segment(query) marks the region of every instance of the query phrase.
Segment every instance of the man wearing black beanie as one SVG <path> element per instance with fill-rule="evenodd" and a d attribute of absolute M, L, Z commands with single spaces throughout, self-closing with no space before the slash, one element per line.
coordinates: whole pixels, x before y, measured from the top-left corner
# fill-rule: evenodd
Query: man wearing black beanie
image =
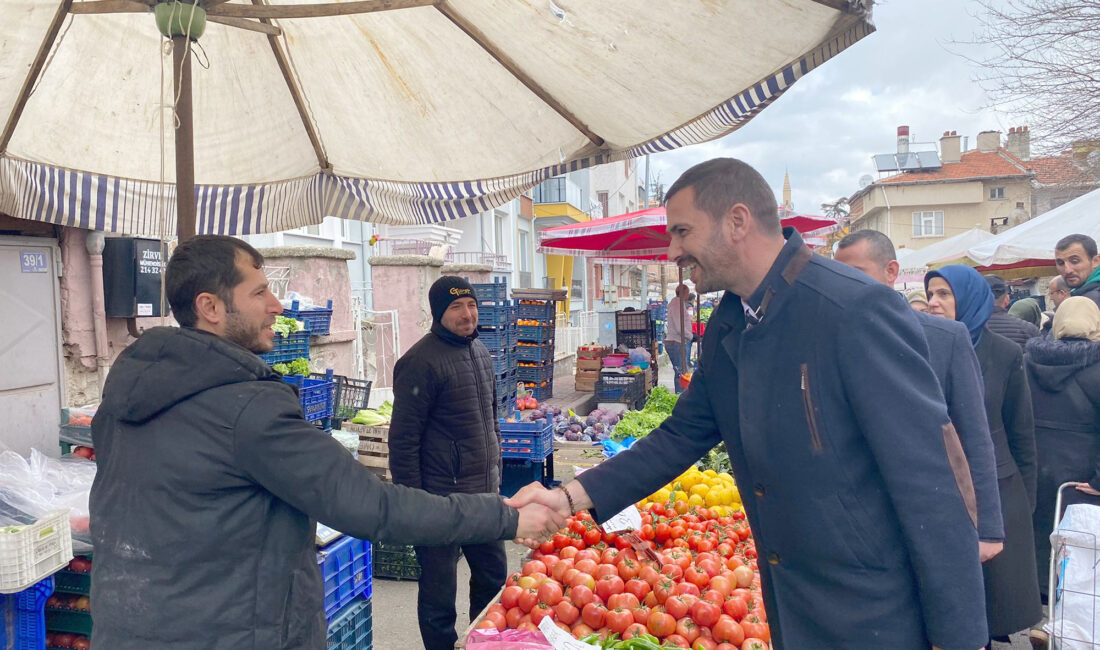
<path fill-rule="evenodd" d="M 431 330 L 396 362 L 394 373 L 394 407 L 389 436 L 389 463 L 394 483 L 419 488 L 435 494 L 499 492 L 501 474 L 500 434 L 496 411 L 495 372 L 488 350 L 477 338 L 478 306 L 475 290 L 465 279 L 444 275 L 430 287 L 428 297 L 433 319 Z M 418 617 L 422 640 L 427 650 L 452 650 L 455 642 L 457 564 L 461 551 L 470 566 L 470 613 L 479 612 L 488 605 L 504 583 L 507 573 L 507 562 L 502 541 L 476 545 L 416 547 L 417 560 L 422 569 L 418 597 Z"/>

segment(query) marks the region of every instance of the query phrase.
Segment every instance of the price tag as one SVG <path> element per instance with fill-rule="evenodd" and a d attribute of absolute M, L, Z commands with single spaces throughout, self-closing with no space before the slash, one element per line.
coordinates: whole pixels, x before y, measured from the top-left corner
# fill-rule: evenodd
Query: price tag
<path fill-rule="evenodd" d="M 20 255 L 21 273 L 44 273 L 48 272 L 46 253 L 40 252 L 20 250 Z"/>
<path fill-rule="evenodd" d="M 605 532 L 610 533 L 614 533 L 629 530 L 637 530 L 641 528 L 642 524 L 641 515 L 636 506 L 630 505 L 625 509 L 606 521 L 602 526 Z"/>
<path fill-rule="evenodd" d="M 582 642 L 574 638 L 568 633 L 561 629 L 553 622 L 552 618 L 548 616 L 542 619 L 538 627 L 552 647 L 556 650 L 593 650 L 594 646 Z"/>

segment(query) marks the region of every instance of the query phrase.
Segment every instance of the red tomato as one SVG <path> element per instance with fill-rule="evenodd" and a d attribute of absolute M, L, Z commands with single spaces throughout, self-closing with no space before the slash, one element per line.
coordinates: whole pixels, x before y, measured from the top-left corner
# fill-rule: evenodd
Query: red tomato
<path fill-rule="evenodd" d="M 692 605 L 691 612 L 692 619 L 702 626 L 710 627 L 717 623 L 722 612 L 720 606 L 708 600 L 698 600 Z"/>
<path fill-rule="evenodd" d="M 741 646 L 741 650 L 768 650 L 768 645 L 764 640 L 757 638 L 747 638 Z"/>
<path fill-rule="evenodd" d="M 604 550 L 600 560 L 602 564 L 615 564 L 617 561 L 620 553 L 618 549 L 612 547 Z"/>
<path fill-rule="evenodd" d="M 627 592 L 612 595 L 608 602 L 608 606 L 613 609 L 620 608 L 628 610 L 632 610 L 640 606 L 640 601 L 636 596 Z"/>
<path fill-rule="evenodd" d="M 590 589 L 594 589 L 596 584 L 595 579 L 590 575 L 575 569 L 571 569 L 566 571 L 564 579 L 565 583 L 572 587 L 582 585 L 587 587 Z"/>
<path fill-rule="evenodd" d="M 661 567 L 661 573 L 674 581 L 678 582 L 683 579 L 683 569 L 678 564 L 670 562 Z"/>
<path fill-rule="evenodd" d="M 563 559 L 574 559 L 579 551 L 576 547 L 571 545 L 570 537 L 565 536 L 567 542 L 570 542 L 570 544 L 563 547 L 558 555 Z"/>
<path fill-rule="evenodd" d="M 594 593 L 586 584 L 570 587 L 569 594 L 570 599 L 576 607 L 581 608 L 594 601 Z"/>
<path fill-rule="evenodd" d="M 523 621 L 518 625 L 516 629 L 523 631 L 537 632 L 538 630 L 537 626 L 528 618 L 528 620 Z"/>
<path fill-rule="evenodd" d="M 654 587 L 654 593 L 659 604 L 664 604 L 669 597 L 676 594 L 675 589 L 676 588 L 674 583 L 666 578 L 657 583 Z"/>
<path fill-rule="evenodd" d="M 733 571 L 738 567 L 744 565 L 744 563 L 738 556 L 732 556 L 727 559 L 725 565 L 728 570 Z"/>
<path fill-rule="evenodd" d="M 745 633 L 740 625 L 731 618 L 724 616 L 719 618 L 719 621 L 711 628 L 715 641 L 730 643 L 739 647 L 745 638 Z"/>
<path fill-rule="evenodd" d="M 605 576 L 618 575 L 618 568 L 613 564 L 599 564 L 596 569 L 594 576 L 598 581 Z"/>
<path fill-rule="evenodd" d="M 597 528 L 593 527 L 586 530 L 582 535 L 585 544 L 592 546 L 598 543 L 602 540 L 602 532 Z"/>
<path fill-rule="evenodd" d="M 732 593 L 733 584 L 727 576 L 723 575 L 717 575 L 712 577 L 709 583 L 709 589 L 721 593 L 724 599 Z"/>
<path fill-rule="evenodd" d="M 739 647 L 729 643 L 719 643 L 715 650 L 739 650 Z"/>
<path fill-rule="evenodd" d="M 526 614 L 518 606 L 509 609 L 505 616 L 507 627 L 515 629 Z"/>
<path fill-rule="evenodd" d="M 625 590 L 625 585 L 622 579 L 616 575 L 607 575 L 598 580 L 595 591 L 605 602 L 613 595 L 618 594 L 622 594 Z"/>
<path fill-rule="evenodd" d="M 733 553 L 733 546 L 727 543 L 723 542 L 718 545 L 716 549 L 717 553 L 723 558 L 729 558 Z"/>
<path fill-rule="evenodd" d="M 618 574 L 625 580 L 629 580 L 638 576 L 640 569 L 636 561 L 628 557 L 621 557 L 617 563 Z"/>
<path fill-rule="evenodd" d="M 690 648 L 690 643 L 682 636 L 674 633 L 664 639 L 664 645 L 670 645 L 681 648 Z"/>
<path fill-rule="evenodd" d="M 708 585 L 711 576 L 705 571 L 690 565 L 684 572 L 684 579 L 702 589 Z"/>
<path fill-rule="evenodd" d="M 541 543 L 538 550 L 544 554 L 548 554 L 553 552 L 556 548 L 552 539 L 546 541 Z"/>
<path fill-rule="evenodd" d="M 663 639 L 675 633 L 676 619 L 671 615 L 664 612 L 655 611 L 651 613 L 647 622 L 647 628 L 651 634 L 661 639 Z"/>
<path fill-rule="evenodd" d="M 648 618 L 651 610 L 650 607 L 640 606 L 632 610 L 632 615 L 636 623 L 640 624 L 644 626 L 648 622 Z"/>
<path fill-rule="evenodd" d="M 639 602 L 645 599 L 646 595 L 650 593 L 652 589 L 650 585 L 643 580 L 635 578 L 628 580 L 625 585 L 626 592 L 634 595 L 639 601 Z"/>
<path fill-rule="evenodd" d="M 584 549 L 579 551 L 576 557 L 576 561 L 579 562 L 586 559 L 592 560 L 594 563 L 598 564 L 600 559 L 600 555 L 597 551 L 590 549 Z"/>
<path fill-rule="evenodd" d="M 700 636 L 693 644 L 692 650 L 716 650 L 718 644 L 712 639 L 714 638 Z"/>
<path fill-rule="evenodd" d="M 487 616 L 475 626 L 475 629 L 490 629 L 500 631 L 507 628 L 505 627 L 503 628 L 499 626 L 495 620 Z"/>
<path fill-rule="evenodd" d="M 740 623 L 745 633 L 746 637 L 762 639 L 766 642 L 770 639 L 770 630 L 768 624 L 762 621 L 759 616 L 752 614 L 748 614 Z"/>
<path fill-rule="evenodd" d="M 498 613 L 503 617 L 506 613 L 507 609 L 500 603 L 493 603 L 488 607 L 487 613 Z"/>
<path fill-rule="evenodd" d="M 674 596 L 666 600 L 664 604 L 667 612 L 677 619 L 685 618 L 691 610 L 692 604 L 689 600 L 682 596 Z"/>
<path fill-rule="evenodd" d="M 676 592 L 679 594 L 696 596 L 696 597 L 700 596 L 700 591 L 698 586 L 690 582 L 680 582 L 676 587 Z"/>
<path fill-rule="evenodd" d="M 557 533 L 552 536 L 551 540 L 556 550 L 560 550 L 566 548 L 564 547 L 569 546 L 569 540 L 568 536 L 562 533 Z"/>
<path fill-rule="evenodd" d="M 753 570 L 746 566 L 741 566 L 733 570 L 733 576 L 738 586 L 739 587 L 744 588 L 749 586 L 753 583 L 754 574 Z"/>
<path fill-rule="evenodd" d="M 607 627 L 613 632 L 617 634 L 622 635 L 629 626 L 635 623 L 632 613 L 628 610 L 624 609 L 613 609 L 606 612 L 605 617 Z"/>
<path fill-rule="evenodd" d="M 563 582 L 564 575 L 569 569 L 574 568 L 574 563 L 573 559 L 561 559 L 550 569 L 552 578 L 559 582 Z"/>
<path fill-rule="evenodd" d="M 547 574 L 547 567 L 541 560 L 531 560 L 524 565 L 522 571 L 523 575 L 530 575 L 534 573 L 538 573 Z"/>
<path fill-rule="evenodd" d="M 627 627 L 625 631 L 622 634 L 621 638 L 624 640 L 628 640 L 642 634 L 648 634 L 648 631 L 644 624 L 638 623 L 636 622 Z"/>
<path fill-rule="evenodd" d="M 556 617 L 556 621 L 572 626 L 580 617 L 580 610 L 571 601 L 562 599 L 555 607 Z"/>
<path fill-rule="evenodd" d="M 733 595 L 722 604 L 723 612 L 735 620 L 740 622 L 748 613 L 748 605 L 743 595 Z"/>
<path fill-rule="evenodd" d="M 685 617 L 680 619 L 677 623 L 676 633 L 687 641 L 689 647 L 700 635 L 700 626 L 690 617 Z"/>
<path fill-rule="evenodd" d="M 538 597 L 538 601 L 552 607 L 559 603 L 563 597 L 563 591 L 560 584 L 551 580 L 548 580 L 540 585 L 537 591 Z"/>
<path fill-rule="evenodd" d="M 594 633 L 595 631 L 588 625 L 582 622 L 572 626 L 572 634 L 575 638 L 579 639 Z"/>
<path fill-rule="evenodd" d="M 560 563 L 561 559 L 557 555 L 549 554 L 545 554 L 539 559 L 547 566 L 547 575 L 552 575 L 553 568 L 556 564 Z"/>
<path fill-rule="evenodd" d="M 583 622 L 594 629 L 602 628 L 604 624 L 606 609 L 602 606 L 593 602 L 584 606 L 581 611 L 581 617 Z"/>
<path fill-rule="evenodd" d="M 574 566 L 579 571 L 590 575 L 595 576 L 598 565 L 595 561 L 588 558 L 581 559 L 579 554 Z"/>
<path fill-rule="evenodd" d="M 505 587 L 501 596 L 501 604 L 506 610 L 517 606 L 519 597 L 523 590 L 521 587 L 512 585 Z"/>
<path fill-rule="evenodd" d="M 696 565 L 699 569 L 705 572 L 708 576 L 708 580 L 720 574 L 722 565 L 718 560 L 711 558 L 703 560 L 697 560 Z"/>
<path fill-rule="evenodd" d="M 662 574 L 652 565 L 647 564 L 639 568 L 638 577 L 653 586 L 661 579 Z M 622 575 L 621 569 L 619 574 Z"/>
<path fill-rule="evenodd" d="M 537 627 L 544 617 L 545 618 L 550 617 L 552 621 L 556 611 L 549 605 L 541 602 L 531 610 L 531 620 Z"/>
<path fill-rule="evenodd" d="M 538 602 L 538 592 L 533 589 L 526 589 L 519 594 L 518 603 L 519 608 L 524 612 L 530 612 Z"/>
<path fill-rule="evenodd" d="M 701 595 L 701 599 L 706 600 L 719 605 L 726 600 L 726 596 L 714 589 L 709 589 Z"/>

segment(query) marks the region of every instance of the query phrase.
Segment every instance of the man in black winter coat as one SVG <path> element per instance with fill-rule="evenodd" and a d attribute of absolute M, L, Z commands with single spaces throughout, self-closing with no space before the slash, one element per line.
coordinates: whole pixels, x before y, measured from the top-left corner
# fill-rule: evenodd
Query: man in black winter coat
<path fill-rule="evenodd" d="M 1010 302 L 1010 297 L 1007 284 L 1004 279 L 996 275 L 988 275 L 984 277 L 991 288 L 994 298 L 994 311 L 986 325 L 990 330 L 1007 338 L 1018 344 L 1023 350 L 1028 340 L 1040 335 L 1038 327 L 1007 312 Z"/>
<path fill-rule="evenodd" d="M 200 236 L 181 243 L 166 266 L 166 293 L 180 328 L 154 327 L 123 351 L 111 370 L 91 429 L 99 467 L 90 495 L 91 531 L 96 551 L 90 590 L 96 606 L 92 646 L 112 650 L 271 650 L 324 650 L 326 643 L 323 591 L 314 545 L 316 520 L 358 538 L 410 544 L 464 544 L 553 533 L 564 519 L 547 511 L 515 511 L 494 494 L 438 496 L 405 487 L 385 484 L 354 460 L 343 446 L 305 420 L 296 391 L 256 355 L 272 349 L 272 324 L 283 307 L 267 286 L 262 256 L 248 244 L 231 237 Z"/>
<path fill-rule="evenodd" d="M 400 358 L 394 368 L 394 407 L 389 436 L 390 469 L 394 482 L 440 494 L 499 492 L 501 460 L 493 362 L 486 347 L 477 339 L 478 305 L 474 290 L 465 279 L 445 275 L 431 286 L 428 297 L 433 317 L 432 329 Z M 422 569 L 418 595 L 418 617 L 422 641 L 427 650 L 451 650 L 455 643 L 457 561 L 464 554 L 471 570 L 469 611 L 475 615 L 488 605 L 507 578 L 507 562 L 502 541 L 473 544 L 416 547 L 417 559 Z"/>
<path fill-rule="evenodd" d="M 1055 261 L 1059 273 L 1071 291 L 1071 295 L 1088 297 L 1100 306 L 1100 259 L 1096 242 L 1092 237 L 1082 234 L 1070 234 L 1055 244 Z"/>

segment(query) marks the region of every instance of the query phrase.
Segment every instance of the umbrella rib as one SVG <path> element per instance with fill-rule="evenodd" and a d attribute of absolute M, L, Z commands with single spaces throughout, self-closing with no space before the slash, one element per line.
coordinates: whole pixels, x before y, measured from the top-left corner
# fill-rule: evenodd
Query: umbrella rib
<path fill-rule="evenodd" d="M 434 5 L 438 0 L 354 0 L 356 1 L 274 6 L 263 4 L 256 5 L 228 4 L 219 4 L 208 9 L 208 15 L 213 15 L 243 18 L 256 18 L 279 19 L 325 17 L 356 14 L 421 7 Z"/>
<path fill-rule="evenodd" d="M 521 69 L 517 63 L 494 46 L 482 31 L 461 16 L 444 0 L 434 6 L 438 10 L 533 93 L 592 142 L 596 146 L 601 148 L 605 147 L 605 140 L 595 133 L 576 116 L 568 110 L 547 91 Z"/>
<path fill-rule="evenodd" d="M 252 20 L 238 18 L 219 16 L 208 16 L 208 21 L 246 30 L 267 34 L 273 36 L 281 36 L 282 32 L 280 28 L 271 24 Z"/>
<path fill-rule="evenodd" d="M 152 5 L 135 0 L 94 0 L 75 3 L 69 11 L 73 14 L 99 14 L 122 13 L 147 13 L 152 11 Z"/>
<path fill-rule="evenodd" d="M 838 11 L 847 12 L 852 8 L 849 0 L 812 0 L 812 1 Z"/>
<path fill-rule="evenodd" d="M 5 153 L 12 136 L 36 82 L 44 67 L 50 51 L 61 29 L 62 24 L 72 5 L 72 0 L 62 0 L 39 49 L 31 65 L 17 99 L 8 118 L 3 132 L 0 136 L 0 154 Z"/>
<path fill-rule="evenodd" d="M 290 67 L 285 54 L 280 46 L 276 35 L 269 34 L 268 38 L 271 48 L 300 117 L 301 121 L 317 157 L 318 163 L 322 171 L 331 171 L 331 164 L 327 157 L 321 142 L 312 122 L 309 117 L 302 94 L 291 73 Z M 270 21 L 266 18 L 259 18 L 261 24 L 270 25 Z M 267 6 L 262 4 L 264 0 L 252 0 L 254 5 Z"/>

